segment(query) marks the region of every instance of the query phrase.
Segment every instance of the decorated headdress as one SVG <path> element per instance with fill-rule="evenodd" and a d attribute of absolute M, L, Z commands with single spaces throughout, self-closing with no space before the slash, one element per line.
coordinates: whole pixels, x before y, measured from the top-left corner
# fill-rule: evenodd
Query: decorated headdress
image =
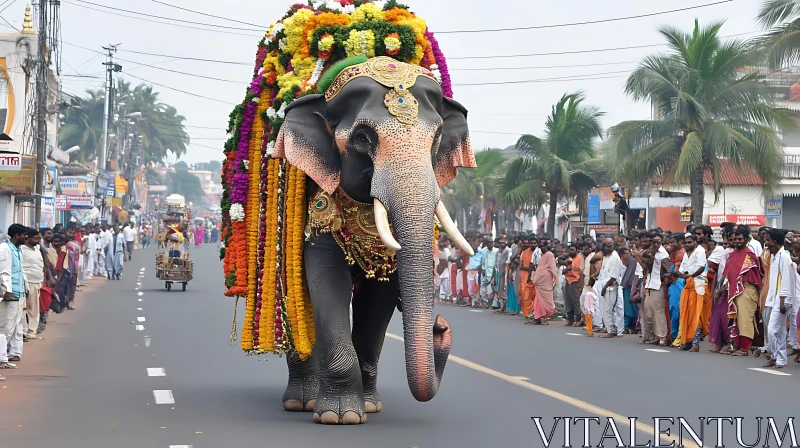
<path fill-rule="evenodd" d="M 312 309 L 303 274 L 303 254 L 306 174 L 284 160 L 272 156 L 288 104 L 307 94 L 324 93 L 330 102 L 351 79 L 369 77 L 389 88 L 384 105 L 402 123 L 412 123 L 417 119 L 418 104 L 408 90 L 421 75 L 440 82 L 444 97 L 453 98 L 445 59 L 432 32 L 428 31 L 426 22 L 395 1 L 345 0 L 326 0 L 294 5 L 281 20 L 272 25 L 258 47 L 254 74 L 243 101 L 231 112 L 228 131 L 231 136 L 225 146 L 226 157 L 222 173 L 223 251 L 226 295 L 246 299 L 246 311 L 241 336 L 242 349 L 249 354 L 281 353 L 294 348 L 303 360 L 310 356 L 315 339 Z M 237 338 L 235 318 L 231 338 Z"/>

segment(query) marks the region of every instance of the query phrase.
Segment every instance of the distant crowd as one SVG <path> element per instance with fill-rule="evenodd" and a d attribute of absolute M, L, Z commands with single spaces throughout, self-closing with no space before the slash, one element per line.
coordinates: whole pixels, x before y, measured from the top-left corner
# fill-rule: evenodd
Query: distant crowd
<path fill-rule="evenodd" d="M 465 235 L 476 253 L 472 256 L 452 247 L 446 234 L 440 238 L 435 256 L 434 284 L 440 301 L 467 307 L 493 309 L 495 313 L 524 317 L 524 324 L 546 325 L 557 320 L 567 326 L 582 327 L 588 336 L 612 338 L 638 334 L 642 344 L 652 344 L 697 352 L 701 341 L 709 337 L 712 352 L 735 356 L 767 356 L 766 368 L 784 368 L 790 355 L 799 363 L 797 320 L 800 307 L 800 232 L 763 227 L 752 233 L 748 226 L 725 223 L 717 230 L 705 225 L 689 225 L 684 232 L 665 232 L 659 228 L 622 234 L 585 235 L 569 244 L 550 237 L 515 233 L 501 234 L 494 238 L 473 233 Z"/>

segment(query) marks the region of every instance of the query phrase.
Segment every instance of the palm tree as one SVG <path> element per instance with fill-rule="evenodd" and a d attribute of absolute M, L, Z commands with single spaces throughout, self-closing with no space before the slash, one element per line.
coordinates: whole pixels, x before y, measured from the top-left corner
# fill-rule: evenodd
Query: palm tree
<path fill-rule="evenodd" d="M 449 183 L 442 188 L 442 198 L 447 208 L 456 214 L 456 219 L 459 223 L 462 231 L 468 231 L 466 214 L 472 205 L 484 203 L 496 203 L 496 184 L 501 172 L 504 161 L 502 151 L 495 149 L 486 149 L 475 154 L 477 168 L 471 169 L 459 168 L 457 176 Z"/>
<path fill-rule="evenodd" d="M 698 223 L 702 221 L 705 194 L 704 172 L 712 173 L 715 202 L 721 190 L 720 168 L 722 161 L 728 161 L 741 171 L 746 167 L 752 168 L 762 179 L 768 192 L 778 184 L 783 160 L 781 142 L 776 130 L 790 130 L 796 128 L 787 111 L 773 107 L 773 99 L 759 72 L 744 69 L 758 65 L 758 56 L 752 51 L 749 43 L 739 40 L 721 41 L 718 34 L 723 23 L 715 23 L 701 29 L 696 20 L 694 30 L 688 34 L 670 26 L 661 27 L 660 32 L 670 46 L 670 53 L 647 56 L 627 80 L 626 93 L 637 101 L 652 101 L 656 115 L 656 119 L 627 121 L 610 129 L 610 147 L 620 176 L 632 184 L 646 183 L 654 177 L 660 177 L 668 184 L 681 184 L 688 180 L 691 187 L 692 221 Z"/>
<path fill-rule="evenodd" d="M 769 0 L 764 2 L 756 19 L 762 27 L 769 30 L 767 34 L 761 38 L 759 43 L 766 56 L 769 67 L 774 70 L 800 62 L 800 0 Z"/>
<path fill-rule="evenodd" d="M 186 153 L 189 137 L 184 128 L 185 117 L 179 114 L 174 107 L 159 101 L 158 94 L 151 86 L 140 84 L 131 90 L 130 84 L 120 80 L 115 97 L 115 103 L 126 102 L 128 113 L 137 112 L 141 113 L 132 132 L 142 136 L 142 152 L 146 163 L 162 163 L 169 153 L 180 156 Z M 79 107 L 67 108 L 64 112 L 64 124 L 60 131 L 59 140 L 62 147 L 80 146 L 81 150 L 73 155 L 73 159 L 82 162 L 94 160 L 102 142 L 103 117 L 105 93 L 100 91 L 86 91 L 86 98 L 76 98 Z"/>
<path fill-rule="evenodd" d="M 555 227 L 557 203 L 562 198 L 581 196 L 596 184 L 586 172 L 590 162 L 595 157 L 594 144 L 596 138 L 602 138 L 602 130 L 600 120 L 604 113 L 595 108 L 582 105 L 585 98 L 582 92 L 566 94 L 553 106 L 545 124 L 545 138 L 541 139 L 532 135 L 522 135 L 516 144 L 521 156 L 509 163 L 501 187 L 501 204 L 531 204 L 537 207 L 545 202 L 545 195 L 549 195 L 549 212 L 547 228 L 551 233 Z"/>

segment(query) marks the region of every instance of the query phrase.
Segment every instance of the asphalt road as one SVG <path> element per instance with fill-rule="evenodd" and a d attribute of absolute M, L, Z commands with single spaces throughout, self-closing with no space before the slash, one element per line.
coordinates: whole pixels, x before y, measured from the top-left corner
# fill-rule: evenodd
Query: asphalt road
<path fill-rule="evenodd" d="M 699 432 L 698 417 L 745 417 L 744 440 L 752 444 L 756 438 L 756 417 L 775 417 L 780 430 L 797 411 L 795 398 L 800 379 L 800 365 L 791 363 L 782 376 L 756 370 L 765 360 L 711 355 L 705 343 L 700 353 L 647 350 L 634 335 L 617 340 L 587 339 L 580 330 L 555 324 L 545 327 L 522 326 L 521 319 L 437 304 L 436 309 L 452 325 L 455 340 L 440 392 L 429 404 L 414 401 L 406 384 L 400 315 L 392 322 L 381 360 L 379 386 L 385 408 L 361 426 L 334 427 L 312 424 L 311 414 L 283 412 L 280 402 L 286 379 L 286 362 L 276 357 L 247 357 L 229 342 L 234 300 L 222 296 L 222 276 L 217 247 L 206 245 L 192 251 L 196 275 L 186 291 L 167 292 L 154 273 L 154 249 L 134 252 L 134 260 L 126 264 L 122 282 L 95 279 L 78 297 L 78 310 L 54 317 L 43 340 L 26 344 L 23 360 L 0 386 L 0 447 L 68 447 L 165 448 L 169 447 L 224 448 L 237 446 L 421 447 L 543 446 L 532 417 L 541 417 L 545 435 L 549 435 L 555 417 L 599 417 L 603 425 L 591 424 L 590 444 L 597 447 L 607 417 L 614 417 L 624 444 L 631 442 L 626 417 L 639 418 L 638 444 L 653 440 L 653 417 L 684 417 Z M 583 439 L 583 423 L 570 425 L 572 445 L 580 446 Z M 716 426 L 705 426 L 705 447 L 715 445 Z M 732 425 L 724 425 L 725 444 L 737 445 Z M 563 446 L 563 424 L 559 424 L 553 445 Z M 160 396 L 173 397 L 175 403 L 157 404 L 154 391 Z M 675 436 L 678 425 L 666 423 Z M 762 422 L 761 446 L 767 425 Z"/>

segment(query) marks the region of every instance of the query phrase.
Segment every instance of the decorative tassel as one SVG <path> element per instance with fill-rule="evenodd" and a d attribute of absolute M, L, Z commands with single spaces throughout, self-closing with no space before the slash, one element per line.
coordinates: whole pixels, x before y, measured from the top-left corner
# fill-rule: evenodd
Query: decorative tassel
<path fill-rule="evenodd" d="M 230 345 L 233 346 L 233 343 L 238 339 L 237 330 L 237 312 L 238 306 L 239 296 L 236 296 L 233 317 L 233 321 L 230 336 Z"/>

